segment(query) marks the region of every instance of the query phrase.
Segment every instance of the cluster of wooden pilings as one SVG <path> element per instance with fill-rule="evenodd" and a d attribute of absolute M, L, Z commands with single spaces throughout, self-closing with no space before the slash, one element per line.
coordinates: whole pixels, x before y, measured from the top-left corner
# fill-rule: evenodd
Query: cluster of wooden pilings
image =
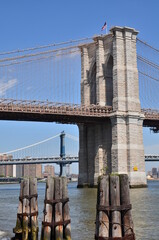
<path fill-rule="evenodd" d="M 68 201 L 69 201 L 67 189 L 67 179 L 65 178 L 48 178 L 47 182 L 45 198 L 44 205 L 44 218 L 42 223 L 42 227 L 41 240 L 49 240 L 53 239 L 60 240 L 66 239 L 67 240 L 71 240 L 71 232 L 70 219 Z"/>
<path fill-rule="evenodd" d="M 21 239 L 26 240 L 30 239 L 34 240 L 38 239 L 38 217 L 37 219 L 38 214 L 38 210 L 37 197 L 38 197 L 37 192 L 37 180 L 35 179 L 25 179 L 21 182 L 20 186 L 20 190 L 19 203 L 17 217 L 16 226 L 13 230 L 14 234 L 15 232 L 15 236 L 13 239 L 19 240 Z"/>
<path fill-rule="evenodd" d="M 71 240 L 71 229 L 70 220 L 69 209 L 68 200 L 69 202 L 67 187 L 67 178 L 56 178 L 48 177 L 46 185 L 46 190 L 44 204 L 44 215 L 42 223 L 41 240 Z M 20 185 L 20 190 L 19 203 L 17 216 L 16 227 L 12 230 L 15 234 L 14 240 L 38 240 L 38 222 L 37 215 L 38 217 L 37 190 L 37 179 L 24 179 Z"/>
<path fill-rule="evenodd" d="M 114 239 L 118 240 L 122 239 L 129 240 L 134 240 L 135 236 L 133 230 L 133 223 L 131 213 L 131 208 L 129 192 L 129 182 L 128 175 L 124 174 L 118 175 L 114 175 L 107 176 L 109 175 L 104 175 L 99 178 L 98 186 L 97 199 L 97 207 L 96 222 L 96 226 L 95 239 L 101 240 L 105 240 L 109 239 L 110 240 Z"/>

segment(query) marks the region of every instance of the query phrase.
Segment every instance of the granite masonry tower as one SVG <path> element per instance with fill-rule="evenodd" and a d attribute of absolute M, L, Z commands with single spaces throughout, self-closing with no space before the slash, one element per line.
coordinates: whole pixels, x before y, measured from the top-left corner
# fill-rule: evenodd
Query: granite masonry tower
<path fill-rule="evenodd" d="M 136 39 L 138 32 L 134 29 L 126 27 L 113 27 L 107 35 L 94 37 L 94 42 L 81 46 L 81 68 L 82 73 L 81 84 L 81 98 L 82 104 L 86 105 L 95 104 L 101 106 L 113 106 L 113 112 L 110 117 L 110 119 L 106 119 L 102 124 L 80 124 L 79 127 L 80 144 L 79 159 L 79 175 L 78 186 L 95 186 L 97 183 L 98 176 L 105 172 L 127 173 L 129 176 L 131 186 L 146 186 L 146 180 L 144 156 L 143 137 L 142 129 L 143 119 L 143 115 L 141 112 L 139 97 L 138 71 L 137 66 Z"/>

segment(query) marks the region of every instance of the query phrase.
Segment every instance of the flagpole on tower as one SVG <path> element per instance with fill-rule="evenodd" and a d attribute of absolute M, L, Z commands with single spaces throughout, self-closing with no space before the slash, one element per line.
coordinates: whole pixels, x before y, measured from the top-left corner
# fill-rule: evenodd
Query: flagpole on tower
<path fill-rule="evenodd" d="M 102 32 L 105 28 L 105 30 L 107 35 L 107 24 L 106 21 L 101 29 Z"/>

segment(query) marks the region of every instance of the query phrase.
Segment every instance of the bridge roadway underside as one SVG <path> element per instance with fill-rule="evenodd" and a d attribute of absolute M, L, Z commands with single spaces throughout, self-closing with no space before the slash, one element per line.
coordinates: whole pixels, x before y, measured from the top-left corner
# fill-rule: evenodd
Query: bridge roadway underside
<path fill-rule="evenodd" d="M 83 115 L 79 115 L 75 113 L 74 115 L 62 114 L 50 113 L 41 113 L 15 112 L 4 112 L 0 111 L 0 120 L 5 120 L 20 121 L 24 121 L 43 122 L 54 122 L 66 124 L 70 124 L 87 123 L 98 123 L 106 121 L 106 120 L 110 118 L 108 116 L 104 116 L 98 117 L 100 116 L 86 115 L 88 116 Z"/>
<path fill-rule="evenodd" d="M 79 114 L 76 110 L 74 114 L 60 113 L 47 113 L 41 112 L 43 113 L 37 112 L 38 113 L 33 112 L 17 111 L 19 112 L 8 111 L 4 111 L 0 110 L 0 120 L 22 121 L 44 122 L 54 122 L 66 124 L 70 124 L 89 123 L 102 123 L 107 122 L 109 118 L 110 120 L 110 114 L 112 113 L 107 113 L 104 117 L 103 113 L 100 117 L 100 115 L 89 114 L 85 115 L 83 112 L 83 114 Z M 153 116 L 147 115 L 145 113 L 145 118 L 143 121 L 143 127 L 150 127 L 150 128 L 159 130 L 159 116 L 154 118 Z"/>
<path fill-rule="evenodd" d="M 149 127 L 153 129 L 154 129 L 154 133 L 155 131 L 155 129 L 157 133 L 159 130 L 159 119 L 155 119 L 151 118 L 153 119 L 147 118 L 145 118 L 143 122 L 143 126 L 145 127 Z"/>

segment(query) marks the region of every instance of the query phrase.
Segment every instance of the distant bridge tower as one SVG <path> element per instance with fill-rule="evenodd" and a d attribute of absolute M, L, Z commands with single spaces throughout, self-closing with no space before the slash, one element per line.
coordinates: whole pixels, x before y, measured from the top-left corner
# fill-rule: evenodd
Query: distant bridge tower
<path fill-rule="evenodd" d="M 61 132 L 60 137 L 60 157 L 63 159 L 61 160 L 65 160 L 66 155 L 65 154 L 65 132 L 63 132 L 65 131 Z M 66 174 L 66 164 L 65 163 L 61 163 L 60 166 L 60 176 L 64 176 L 65 178 Z"/>
<path fill-rule="evenodd" d="M 98 176 L 103 172 L 108 171 L 106 172 L 128 173 L 129 175 L 131 186 L 146 186 L 146 180 L 144 156 L 143 137 L 142 128 L 143 120 L 143 116 L 141 112 L 139 97 L 139 89 L 137 63 L 136 48 L 136 37 L 138 33 L 135 29 L 124 27 L 114 27 L 110 30 L 110 34 L 94 37 L 94 42 L 81 46 L 81 53 L 82 57 L 81 64 L 82 77 L 81 82 L 81 100 L 82 104 L 87 105 L 94 104 L 102 106 L 108 105 L 113 107 L 113 112 L 110 119 L 108 119 L 101 123 L 91 124 L 80 124 L 79 127 L 80 142 L 79 159 L 79 179 L 78 186 L 81 187 L 85 185 L 93 186 L 97 184 Z"/>

